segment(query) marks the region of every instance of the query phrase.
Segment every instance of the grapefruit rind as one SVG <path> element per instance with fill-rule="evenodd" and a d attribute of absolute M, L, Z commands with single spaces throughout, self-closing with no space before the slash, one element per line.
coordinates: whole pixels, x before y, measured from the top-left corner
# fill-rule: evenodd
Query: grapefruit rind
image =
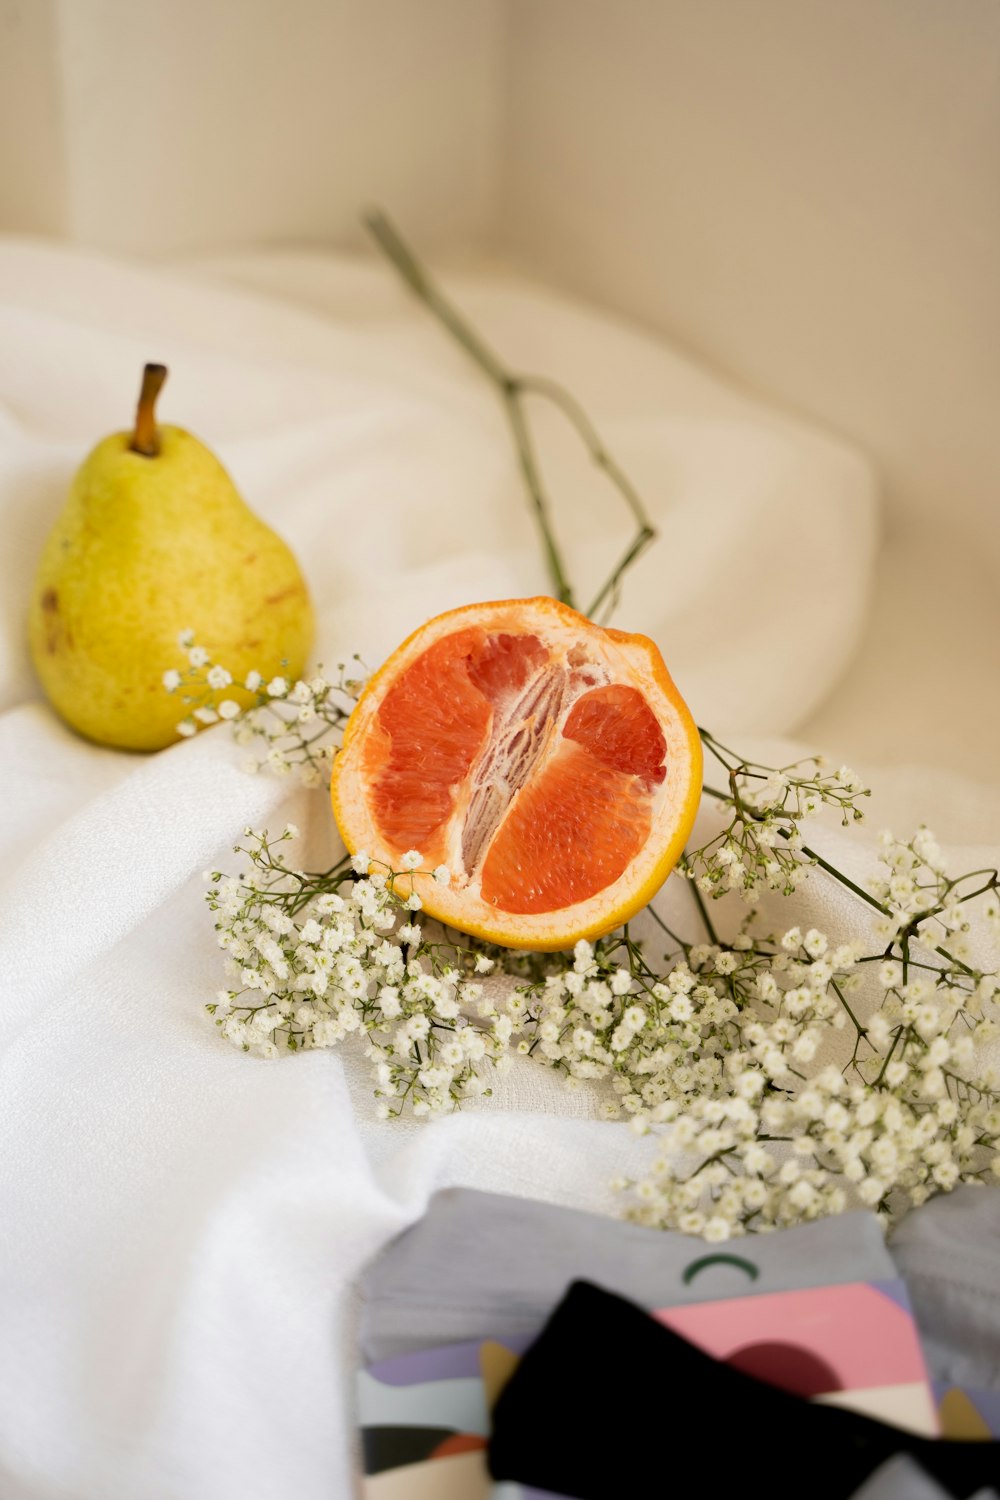
<path fill-rule="evenodd" d="M 434 618 L 407 637 L 369 682 L 348 721 L 341 750 L 334 761 L 331 794 L 335 819 L 349 853 L 366 850 L 375 866 L 399 869 L 400 850 L 393 850 L 378 827 L 369 804 L 370 766 L 366 769 L 365 750 L 380 733 L 377 719 L 388 691 L 428 649 L 461 629 L 485 626 L 491 633 L 536 634 L 547 643 L 585 640 L 589 658 L 604 664 L 613 681 L 631 685 L 641 692 L 656 717 L 666 744 L 664 779 L 652 800 L 651 833 L 620 876 L 595 895 L 551 911 L 521 914 L 490 905 L 463 876 L 444 886 L 428 874 L 415 874 L 413 884 L 429 916 L 469 934 L 503 946 L 549 951 L 571 947 L 580 939 L 594 940 L 629 920 L 653 898 L 678 861 L 695 818 L 701 794 L 702 750 L 697 728 L 654 643 L 647 637 L 599 627 L 555 599 L 544 597 L 463 606 Z M 445 851 L 443 862 L 452 866 L 453 851 Z"/>

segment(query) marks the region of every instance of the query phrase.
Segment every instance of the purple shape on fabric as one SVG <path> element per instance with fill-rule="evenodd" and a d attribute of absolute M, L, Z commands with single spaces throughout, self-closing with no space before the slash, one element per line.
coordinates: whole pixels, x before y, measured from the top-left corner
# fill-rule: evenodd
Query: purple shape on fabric
<path fill-rule="evenodd" d="M 494 1340 L 487 1335 L 480 1339 L 402 1354 L 367 1366 L 370 1375 L 387 1385 L 404 1386 L 455 1378 L 481 1377 L 480 1350 L 483 1342 L 495 1342 L 519 1356 L 533 1341 L 533 1337 L 501 1338 Z"/>
<path fill-rule="evenodd" d="M 889 1279 L 885 1280 L 872 1280 L 868 1284 L 895 1303 L 912 1317 L 912 1307 L 905 1283 L 900 1279 Z"/>
<path fill-rule="evenodd" d="M 477 1340 L 399 1355 L 376 1363 L 368 1367 L 368 1373 L 386 1385 L 404 1386 L 455 1378 L 480 1377 L 479 1352 L 481 1341 Z"/>

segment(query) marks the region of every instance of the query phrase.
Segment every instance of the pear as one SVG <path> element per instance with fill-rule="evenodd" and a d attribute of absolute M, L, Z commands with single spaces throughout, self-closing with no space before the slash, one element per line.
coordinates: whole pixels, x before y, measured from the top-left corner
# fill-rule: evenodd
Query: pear
<path fill-rule="evenodd" d="M 298 677 L 312 642 L 315 621 L 306 585 L 290 548 L 244 503 L 226 470 L 203 444 L 182 428 L 156 425 L 155 402 L 168 372 L 163 365 L 146 365 L 134 430 L 108 436 L 93 449 L 78 471 L 66 503 L 45 544 L 36 577 L 29 618 L 30 654 L 52 707 L 79 733 L 102 744 L 133 750 L 157 750 L 174 742 L 187 707 L 163 688 L 164 673 L 188 666 L 177 637 L 186 629 L 233 677 L 233 686 L 216 695 L 250 705 L 256 698 L 240 686 L 250 671 Z"/>

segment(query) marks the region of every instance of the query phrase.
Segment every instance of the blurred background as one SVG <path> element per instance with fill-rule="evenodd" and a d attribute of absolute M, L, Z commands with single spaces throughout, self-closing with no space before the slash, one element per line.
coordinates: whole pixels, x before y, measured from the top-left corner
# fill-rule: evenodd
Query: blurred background
<path fill-rule="evenodd" d="M 0 0 L 0 231 L 52 238 L 104 254 L 177 260 L 273 245 L 362 250 L 359 207 L 383 202 L 436 263 L 509 269 L 581 296 L 665 337 L 735 383 L 855 444 L 874 462 L 883 494 L 883 536 L 865 641 L 832 695 L 801 727 L 802 736 L 858 761 L 924 760 L 986 778 L 994 773 L 1000 714 L 1000 606 L 1000 4 L 986 0 L 411 0 Z"/>

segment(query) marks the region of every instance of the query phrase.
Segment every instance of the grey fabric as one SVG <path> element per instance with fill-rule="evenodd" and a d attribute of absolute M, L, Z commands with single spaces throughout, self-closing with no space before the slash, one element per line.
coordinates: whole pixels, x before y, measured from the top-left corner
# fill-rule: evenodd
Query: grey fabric
<path fill-rule="evenodd" d="M 882 1464 L 853 1495 L 852 1500 L 952 1500 L 947 1492 L 928 1476 L 908 1456 L 900 1455 Z"/>
<path fill-rule="evenodd" d="M 939 1196 L 903 1217 L 888 1246 L 908 1287 L 932 1379 L 940 1384 L 1000 1388 L 1000 1191 L 969 1185 Z"/>
<path fill-rule="evenodd" d="M 389 1246 L 368 1269 L 362 1280 L 361 1351 L 366 1363 L 441 1344 L 492 1336 L 533 1337 L 573 1279 L 586 1279 L 650 1308 L 852 1281 L 895 1279 L 897 1272 L 874 1214 L 860 1211 L 715 1247 L 698 1239 L 532 1200 L 454 1187 L 436 1194 L 423 1218 Z M 758 1271 L 754 1279 L 725 1257 L 747 1262 Z M 691 1274 L 697 1261 L 715 1261 Z"/>
<path fill-rule="evenodd" d="M 932 1479 L 908 1456 L 900 1455 L 882 1464 L 854 1494 L 851 1500 L 952 1500 L 950 1493 L 942 1488 Z M 977 1492 L 970 1500 L 998 1500 L 994 1489 L 984 1489 Z"/>

